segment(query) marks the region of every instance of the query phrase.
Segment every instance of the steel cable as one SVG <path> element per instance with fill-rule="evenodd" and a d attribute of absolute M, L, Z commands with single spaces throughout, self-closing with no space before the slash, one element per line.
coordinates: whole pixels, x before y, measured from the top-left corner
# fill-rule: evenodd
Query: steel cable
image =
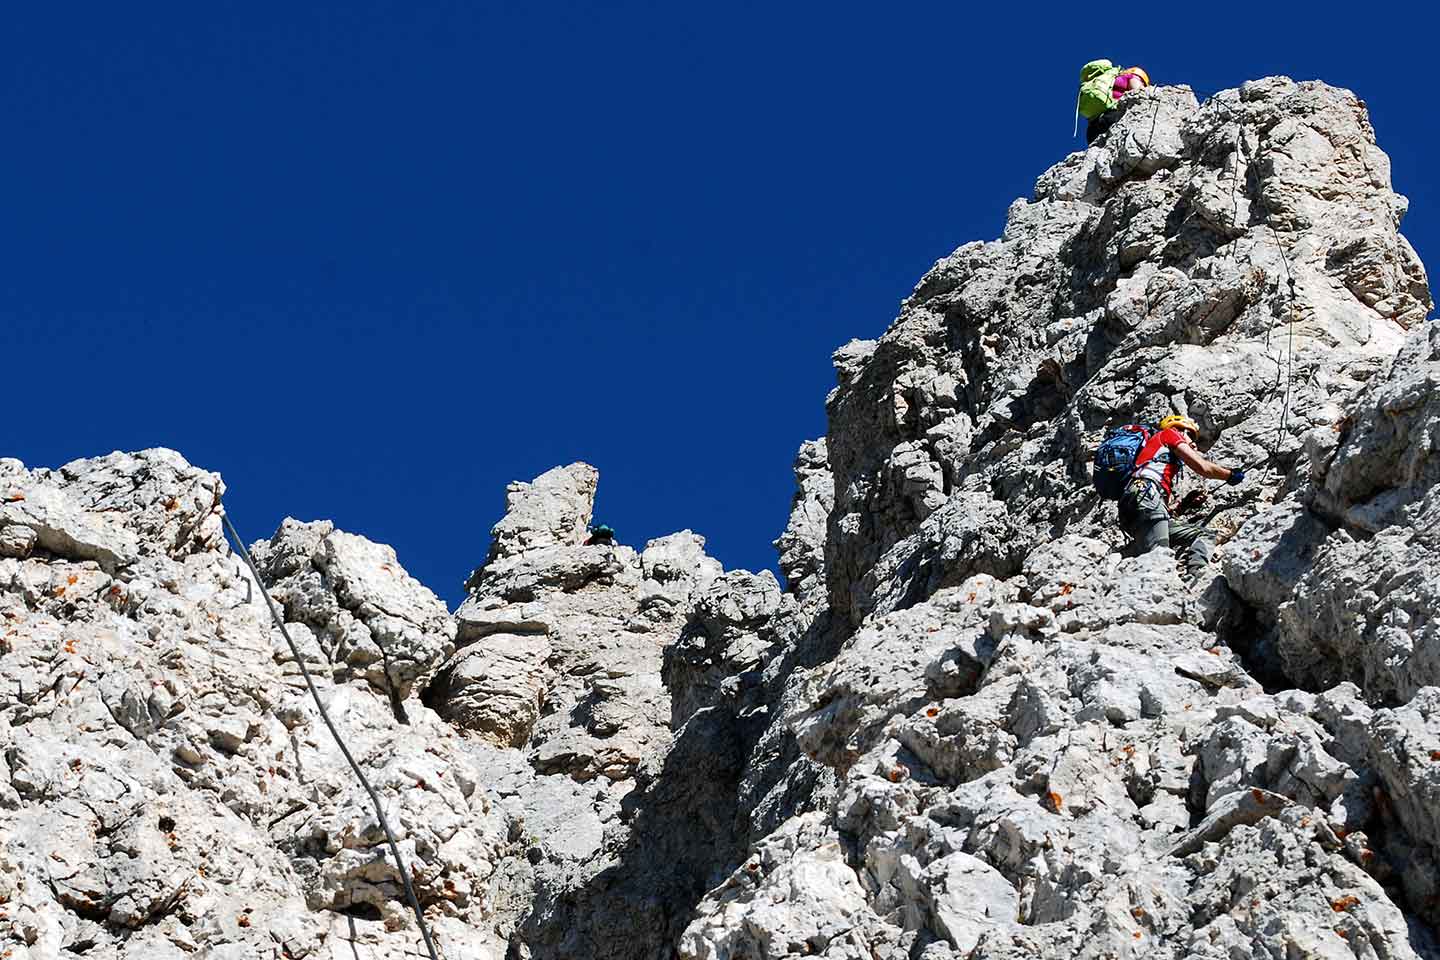
<path fill-rule="evenodd" d="M 385 836 L 410 905 L 414 913 L 423 939 L 431 960 L 440 960 L 394 835 L 384 811 L 380 798 L 350 751 L 344 739 L 331 719 L 307 668 L 300 651 L 288 632 L 275 602 L 262 582 L 258 569 L 228 515 L 222 513 L 222 519 L 235 545 L 251 572 L 255 583 L 265 598 L 270 612 L 300 670 L 308 689 L 329 732 L 358 780 L 368 795 Z"/>

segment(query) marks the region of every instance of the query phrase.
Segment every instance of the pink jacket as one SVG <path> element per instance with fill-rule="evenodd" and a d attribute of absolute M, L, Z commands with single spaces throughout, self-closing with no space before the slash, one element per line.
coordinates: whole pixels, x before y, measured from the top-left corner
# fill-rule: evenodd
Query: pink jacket
<path fill-rule="evenodd" d="M 1121 73 L 1115 79 L 1112 88 L 1112 98 L 1118 100 L 1132 88 L 1132 81 L 1135 89 L 1143 88 L 1143 83 L 1138 76 L 1130 73 Z"/>

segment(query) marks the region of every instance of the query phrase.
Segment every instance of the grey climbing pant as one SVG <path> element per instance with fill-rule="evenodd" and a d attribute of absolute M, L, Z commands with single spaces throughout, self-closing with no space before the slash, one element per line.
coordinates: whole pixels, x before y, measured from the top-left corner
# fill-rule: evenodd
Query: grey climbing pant
<path fill-rule="evenodd" d="M 1093 144 L 1099 135 L 1110 128 L 1119 115 L 1118 109 L 1112 108 L 1107 110 L 1098 117 L 1087 120 L 1086 139 L 1087 147 Z"/>
<path fill-rule="evenodd" d="M 1173 547 L 1180 554 L 1186 574 L 1193 579 L 1199 576 L 1207 565 L 1216 543 L 1215 533 L 1203 525 L 1171 518 L 1160 486 L 1152 481 L 1138 480 L 1127 484 L 1119 502 L 1119 515 L 1121 527 L 1135 542 L 1137 553 L 1142 554 L 1161 546 Z"/>

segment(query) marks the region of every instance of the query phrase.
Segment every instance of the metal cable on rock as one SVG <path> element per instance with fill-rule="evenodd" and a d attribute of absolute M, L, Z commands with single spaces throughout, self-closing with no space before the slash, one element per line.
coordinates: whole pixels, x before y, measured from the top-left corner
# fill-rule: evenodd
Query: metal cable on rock
<path fill-rule="evenodd" d="M 1232 206 L 1231 227 L 1232 231 L 1238 229 L 1238 184 L 1241 168 L 1241 163 L 1244 158 L 1243 126 L 1237 118 L 1236 123 L 1236 145 L 1234 155 L 1234 167 L 1232 173 L 1232 183 L 1231 196 Z M 1238 262 L 1238 244 L 1231 243 L 1232 262 Z"/>
<path fill-rule="evenodd" d="M 1156 95 L 1154 109 L 1152 113 L 1152 124 L 1144 155 L 1149 156 L 1153 145 L 1153 141 L 1156 130 L 1156 125 L 1158 118 L 1158 112 L 1160 105 L 1160 98 Z"/>
<path fill-rule="evenodd" d="M 1284 370 L 1284 386 L 1281 415 L 1267 465 L 1267 471 L 1278 457 L 1279 449 L 1288 421 L 1288 414 L 1293 386 L 1294 332 L 1295 315 L 1298 309 L 1295 278 L 1291 266 L 1289 256 L 1281 242 L 1269 208 L 1263 197 L 1263 189 L 1257 189 L 1256 198 L 1260 204 L 1273 240 L 1280 255 L 1286 278 L 1288 296 L 1286 360 Z M 1281 375 L 1278 359 L 1276 390 L 1279 390 Z M 1270 331 L 1267 327 L 1266 345 L 1268 350 Z"/>
<path fill-rule="evenodd" d="M 1272 357 L 1277 366 L 1276 379 L 1271 396 L 1281 395 L 1282 408 L 1276 436 L 1266 462 L 1267 473 L 1278 457 L 1279 446 L 1288 422 L 1288 413 L 1293 388 L 1294 322 L 1297 305 L 1296 283 L 1289 256 L 1273 223 L 1271 212 L 1263 196 L 1263 190 L 1257 185 L 1256 197 L 1282 264 L 1288 296 L 1288 335 L 1285 364 Z M 1232 119 L 1236 122 L 1235 168 L 1231 188 L 1232 212 L 1232 228 L 1238 228 L 1238 203 L 1236 199 L 1241 161 L 1244 156 L 1244 117 L 1234 106 L 1216 98 L 1220 91 L 1205 94 L 1192 88 L 1201 109 L 1213 105 L 1223 113 L 1222 124 Z M 1268 358 L 1273 326 L 1266 326 L 1264 345 Z M 1159 105 L 1158 99 L 1152 117 L 1150 140 L 1152 145 Z M 1198 171 L 1190 177 L 1192 182 Z M 1151 149 L 1147 143 L 1146 154 Z"/>
<path fill-rule="evenodd" d="M 431 960 L 440 960 L 419 902 L 379 797 L 331 719 L 307 668 L 298 647 L 290 636 L 276 604 L 261 580 L 260 574 L 243 541 L 227 514 L 222 513 L 222 520 L 240 554 L 250 569 L 255 584 L 264 596 L 273 620 L 280 631 L 296 662 L 323 721 L 351 769 L 369 797 L 386 838 L 397 870 Z"/>
<path fill-rule="evenodd" d="M 1298 309 L 1295 279 L 1289 256 L 1274 225 L 1272 215 L 1263 195 L 1263 186 L 1257 184 L 1256 199 L 1264 216 L 1265 222 L 1280 258 L 1285 275 L 1288 296 L 1286 361 L 1282 368 L 1278 359 L 1275 385 L 1272 394 L 1281 393 L 1282 407 L 1276 435 L 1266 463 L 1266 473 L 1274 465 L 1288 420 L 1288 415 L 1293 387 L 1294 331 L 1295 315 Z M 1238 228 L 1238 206 L 1233 202 L 1238 181 L 1240 160 L 1243 153 L 1244 128 L 1242 118 L 1234 107 L 1214 98 L 1218 92 L 1206 97 L 1202 104 L 1212 104 L 1223 111 L 1227 119 L 1235 118 L 1237 130 L 1235 175 L 1232 179 L 1232 225 Z M 1266 327 L 1265 348 L 1268 355 L 1273 327 Z M 1283 394 L 1281 390 L 1282 378 L 1284 383 Z"/>

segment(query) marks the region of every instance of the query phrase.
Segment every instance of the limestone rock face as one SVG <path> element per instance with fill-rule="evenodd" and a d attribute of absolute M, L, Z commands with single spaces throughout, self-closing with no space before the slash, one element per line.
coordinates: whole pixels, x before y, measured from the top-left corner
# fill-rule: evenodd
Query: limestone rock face
<path fill-rule="evenodd" d="M 799 447 L 789 523 L 776 541 L 779 572 L 725 571 L 688 529 L 639 545 L 584 545 L 600 475 L 580 462 L 513 485 L 453 615 L 382 546 L 322 522 L 288 520 L 255 548 L 259 585 L 221 537 L 223 483 L 167 450 L 111 455 L 47 470 L 0 458 L 0 954 L 14 958 L 415 957 L 420 940 L 376 816 L 304 688 L 302 665 L 382 803 L 443 956 L 521 960 L 767 960 L 797 956 L 874 960 L 1310 957 L 1440 958 L 1440 335 L 1423 266 L 1398 229 L 1408 203 L 1395 193 L 1361 100 L 1326 84 L 1267 77 L 1198 104 L 1187 87 L 1159 87 L 1125 97 L 1108 132 L 1039 176 L 1033 196 L 1013 203 L 1000 239 L 964 244 L 925 273 L 884 335 L 837 349 L 827 435 Z M 1209 457 L 1247 470 L 1244 484 L 1212 487 L 1203 514 L 1221 541 L 1206 576 L 1184 581 L 1169 549 L 1135 557 L 1089 483 L 1089 460 L 1106 427 L 1176 411 L 1197 419 Z M 269 620 L 260 585 L 279 601 L 294 651 Z"/>
<path fill-rule="evenodd" d="M 1306 530 L 1286 541 L 1248 532 L 1268 522 L 1272 511 L 1261 514 L 1242 531 L 1262 567 L 1287 563 L 1297 539 L 1304 545 L 1307 562 L 1282 579 L 1279 592 L 1264 597 L 1275 614 L 1275 645 L 1285 673 L 1298 683 L 1319 687 L 1353 679 L 1376 701 L 1407 701 L 1425 686 L 1440 685 L 1440 556 L 1435 532 L 1440 521 L 1440 326 L 1429 322 L 1411 333 L 1386 376 L 1376 378 L 1358 397 L 1349 420 L 1311 440 L 1310 478 L 1298 496 L 1311 509 L 1289 511 Z"/>
<path fill-rule="evenodd" d="M 997 546 L 1020 546 L 1063 530 L 1114 538 L 1113 525 L 1082 482 L 1090 453 L 1107 425 L 1154 420 L 1173 409 L 1197 419 L 1212 458 L 1251 467 L 1252 482 L 1213 492 L 1218 524 L 1232 529 L 1260 503 L 1304 482 L 1306 435 L 1344 422 L 1347 398 L 1391 364 L 1408 328 L 1419 325 L 1431 303 L 1423 269 L 1395 228 L 1407 203 L 1389 190 L 1388 161 L 1376 146 L 1362 105 L 1347 91 L 1271 77 L 1197 105 L 1186 88 L 1156 88 L 1126 99 L 1109 134 L 1038 178 L 1034 198 L 1015 202 L 1000 240 L 967 244 L 937 263 L 921 280 L 884 336 L 860 354 L 851 346 L 836 356 L 840 384 L 827 401 L 831 424 L 827 447 L 836 496 L 827 548 L 831 603 L 856 621 L 871 613 L 887 568 L 1010 574 L 1018 561 Z M 973 533 L 933 515 L 961 497 L 963 517 L 986 515 Z M 943 541 L 942 558 L 926 552 Z"/>
<path fill-rule="evenodd" d="M 0 701 L 0 914 L 0 941 L 12 957 L 55 958 L 77 953 L 108 957 L 266 956 L 281 948 L 293 956 L 401 956 L 415 936 L 370 803 L 326 732 L 253 581 L 219 534 L 221 482 L 170 451 L 152 450 L 30 471 L 10 460 L 4 473 L 10 506 L 29 503 L 24 524 L 37 532 L 30 548 L 0 560 L 0 672 L 7 685 Z M 512 824 L 466 743 L 413 697 L 414 683 L 443 656 L 454 628 L 443 606 L 399 569 L 392 552 L 329 527 L 288 523 L 261 552 L 277 592 L 290 593 L 291 629 L 335 722 L 389 810 L 408 867 L 442 940 L 466 955 L 501 958 L 506 948 L 485 886 L 511 841 Z M 343 654 L 379 635 L 396 650 L 390 692 L 412 722 L 398 721 L 382 678 Z"/>
<path fill-rule="evenodd" d="M 746 760 L 737 820 L 748 843 L 726 879 L 704 895 L 678 944 L 682 958 L 881 958 L 1435 956 L 1437 870 L 1431 780 L 1437 574 L 1435 328 L 1424 270 L 1397 228 L 1403 210 L 1360 103 L 1349 91 L 1270 77 L 1198 105 L 1186 88 L 1157 88 L 1124 100 L 1112 130 L 1040 177 L 1033 198 L 1015 202 L 1000 240 L 963 246 L 927 272 L 878 341 L 854 341 L 836 352 L 825 470 L 812 467 L 818 446 L 801 448 L 791 528 L 779 542 L 793 598 L 728 636 L 696 620 L 684 636 L 715 637 L 695 660 L 735 679 L 703 680 L 704 701 L 721 707 L 728 689 L 749 690 L 734 714 L 763 705 L 767 719 Z M 1195 417 L 1210 458 L 1248 470 L 1245 484 L 1210 489 L 1207 515 L 1223 540 L 1210 576 L 1182 582 L 1170 551 L 1128 556 L 1111 507 L 1088 488 L 1088 461 L 1105 428 L 1176 411 Z M 801 776 L 778 807 L 758 805 L 746 782 L 776 782 L 775 757 Z M 825 509 L 823 601 L 806 598 L 816 575 L 813 515 Z M 671 672 L 673 690 L 697 690 L 695 669 Z M 746 668 L 745 649 L 763 649 L 764 668 Z"/>
<path fill-rule="evenodd" d="M 566 467 L 557 467 L 527 483 L 513 482 L 506 491 L 506 515 L 492 530 L 491 561 L 511 556 L 539 547 L 580 544 L 584 539 L 592 516 L 599 471 L 587 464 L 577 463 Z"/>
<path fill-rule="evenodd" d="M 305 524 L 287 518 L 270 541 L 256 544 L 251 552 L 276 601 L 283 606 L 288 621 L 305 625 L 325 656 L 326 663 L 343 679 L 353 675 L 363 678 L 399 703 L 409 698 L 414 686 L 423 684 L 454 650 L 455 624 L 443 603 L 402 569 L 392 548 L 335 529 L 328 521 Z"/>
<path fill-rule="evenodd" d="M 645 955 L 678 937 L 683 917 L 656 922 L 662 904 L 696 898 L 691 888 L 709 882 L 720 815 L 709 808 L 729 809 L 723 792 L 713 796 L 706 774 L 735 761 L 718 724 L 697 725 L 687 733 L 674 718 L 672 692 L 662 681 L 663 663 L 695 612 L 720 603 L 721 564 L 705 554 L 703 538 L 687 530 L 651 541 L 640 551 L 625 545 L 583 545 L 599 474 L 583 462 L 550 471 L 528 484 L 513 484 L 487 560 L 467 581 L 468 595 L 455 614 L 458 649 L 425 693 L 425 700 L 468 737 L 513 751 L 519 766 L 503 789 L 527 845 L 524 857 L 501 864 L 506 883 L 497 894 L 509 904 L 514 939 L 529 956 L 564 958 Z M 772 603 L 781 595 L 773 576 L 768 575 Z"/>
<path fill-rule="evenodd" d="M 826 441 L 822 438 L 802 445 L 795 461 L 794 470 L 797 488 L 787 529 L 774 544 L 779 554 L 779 564 L 791 590 L 803 599 L 821 601 L 825 587 L 824 572 L 824 556 L 827 518 L 834 505 L 834 483 L 828 466 Z"/>
<path fill-rule="evenodd" d="M 639 553 L 629 546 L 583 545 L 599 474 L 586 463 L 552 470 L 528 484 L 512 484 L 507 494 L 509 512 L 496 526 L 490 558 L 467 582 L 468 596 L 455 613 L 459 651 L 444 668 L 431 696 L 441 715 L 497 744 L 526 750 L 537 770 L 588 781 L 600 775 L 611 781 L 630 780 L 644 760 L 669 745 L 669 703 L 658 678 L 664 646 L 675 639 L 703 588 L 722 571 L 718 562 L 704 555 L 704 539 L 686 530 L 651 542 Z"/>

